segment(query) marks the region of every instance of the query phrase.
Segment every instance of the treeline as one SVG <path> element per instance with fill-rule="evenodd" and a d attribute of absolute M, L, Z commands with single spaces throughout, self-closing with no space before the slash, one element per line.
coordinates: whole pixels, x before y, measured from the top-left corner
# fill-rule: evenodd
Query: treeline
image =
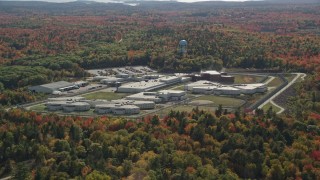
<path fill-rule="evenodd" d="M 214 113 L 201 111 L 196 108 L 191 112 L 171 112 L 163 120 L 156 116 L 142 118 L 141 120 L 128 120 L 121 118 L 115 118 L 99 117 L 95 118 L 63 117 L 52 114 L 44 115 L 17 109 L 0 113 L 0 176 L 11 175 L 18 179 L 55 179 L 59 178 L 118 179 L 124 178 L 135 179 L 193 179 L 197 178 L 206 179 L 238 179 L 242 178 L 261 179 L 315 179 L 320 176 L 319 165 L 320 155 L 318 139 L 320 134 L 319 130 L 306 127 L 313 119 L 311 118 L 305 121 L 299 121 L 295 119 L 278 117 L 270 111 L 266 115 L 258 113 L 255 117 L 238 112 L 234 114 L 223 114 L 217 111 Z"/>
<path fill-rule="evenodd" d="M 82 3 L 77 3 L 73 11 L 58 11 L 52 14 L 43 14 L 44 7 L 40 9 L 36 8 L 32 5 L 16 8 L 19 4 L 1 2 L 6 8 L 0 8 L 0 86 L 7 90 L 14 90 L 17 95 L 28 86 L 73 78 L 78 79 L 89 75 L 83 69 L 102 68 L 136 65 L 147 65 L 160 71 L 167 72 L 192 72 L 204 69 L 214 69 L 219 70 L 223 67 L 233 67 L 282 70 L 287 71 L 302 71 L 317 74 L 320 78 L 320 40 L 316 29 L 305 29 L 319 25 L 317 10 L 318 6 L 306 5 L 300 8 L 290 5 L 279 8 L 271 5 L 265 8 L 252 6 L 250 12 L 245 8 L 229 7 L 225 4 L 218 8 L 207 10 L 203 9 L 203 5 L 186 6 L 192 9 L 188 12 L 180 10 L 175 11 L 163 10 L 152 10 L 154 5 L 146 4 L 137 8 L 114 4 L 107 7 L 124 8 L 125 11 L 104 11 L 99 13 L 89 8 L 85 10 Z M 186 56 L 178 53 L 178 44 L 181 39 L 186 39 L 188 43 Z M 273 30 L 267 33 L 262 30 L 266 25 L 273 29 L 283 29 L 282 25 L 295 30 L 282 33 Z M 49 4 L 50 13 L 52 8 L 60 5 Z M 72 8 L 70 3 L 66 5 L 66 9 Z M 48 5 L 43 2 L 41 7 Z M 10 102 L 5 99 L 0 102 Z M 99 6 L 97 3 L 91 7 Z M 21 15 L 21 9 L 25 11 Z M 1 103 L 5 105 L 10 103 Z"/>

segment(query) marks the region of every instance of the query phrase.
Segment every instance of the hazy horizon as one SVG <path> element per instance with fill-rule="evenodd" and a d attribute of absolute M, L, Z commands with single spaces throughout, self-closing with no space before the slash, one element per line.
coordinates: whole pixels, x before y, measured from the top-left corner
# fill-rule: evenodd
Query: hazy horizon
<path fill-rule="evenodd" d="M 87 0 L 88 1 L 100 2 L 104 3 L 117 2 L 134 1 L 166 1 L 189 2 L 199 2 L 212 1 L 216 1 L 233 2 L 238 2 L 255 1 L 265 1 L 263 0 Z M 1 1 L 34 1 L 51 2 L 60 3 L 71 2 L 75 2 L 79 0 L 0 0 Z M 87 1 L 85 0 L 83 0 L 83 1 Z"/>

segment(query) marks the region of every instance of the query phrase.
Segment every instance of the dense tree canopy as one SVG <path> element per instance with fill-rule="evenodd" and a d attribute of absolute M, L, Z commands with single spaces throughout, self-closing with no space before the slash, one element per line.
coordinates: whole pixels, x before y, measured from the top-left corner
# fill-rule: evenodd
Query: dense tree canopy
<path fill-rule="evenodd" d="M 320 130 L 308 128 L 309 119 L 297 121 L 291 118 L 280 118 L 274 115 L 269 118 L 263 115 L 259 116 L 242 115 L 237 117 L 233 114 L 224 115 L 217 117 L 211 112 L 200 111 L 196 108 L 191 112 L 170 112 L 163 120 L 156 116 L 133 120 L 128 120 L 121 118 L 112 118 L 102 117 L 96 118 L 62 117 L 53 114 L 49 115 L 41 115 L 34 112 L 27 112 L 17 109 L 7 112 L 0 112 L 0 162 L 1 166 L 0 173 L 4 175 L 13 171 L 16 176 L 31 176 L 37 179 L 62 176 L 67 178 L 82 177 L 93 179 L 100 177 L 118 179 L 125 177 L 132 179 L 141 179 L 145 177 L 160 179 L 192 179 L 196 177 L 206 179 L 214 177 L 230 179 L 247 178 L 260 178 L 276 179 L 293 178 L 314 179 L 319 176 L 319 140 Z"/>

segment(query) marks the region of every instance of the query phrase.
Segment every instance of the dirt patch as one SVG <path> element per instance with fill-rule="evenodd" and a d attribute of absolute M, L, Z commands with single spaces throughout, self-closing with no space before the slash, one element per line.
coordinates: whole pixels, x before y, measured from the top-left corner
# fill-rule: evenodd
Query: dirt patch
<path fill-rule="evenodd" d="M 245 76 L 244 78 L 243 76 L 243 81 L 246 83 L 251 83 L 255 81 L 255 78 L 251 76 Z"/>

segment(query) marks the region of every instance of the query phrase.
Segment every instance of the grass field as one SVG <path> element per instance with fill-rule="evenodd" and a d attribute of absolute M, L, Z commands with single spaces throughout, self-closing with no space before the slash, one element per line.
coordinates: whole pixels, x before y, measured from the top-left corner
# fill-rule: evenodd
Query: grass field
<path fill-rule="evenodd" d="M 285 77 L 288 81 L 289 82 L 290 82 L 294 79 L 296 75 L 294 74 L 286 74 L 284 75 Z"/>
<path fill-rule="evenodd" d="M 276 87 L 281 85 L 282 83 L 283 82 L 279 79 L 281 78 L 275 77 L 275 79 L 274 79 L 269 83 L 266 85 L 269 87 Z"/>
<path fill-rule="evenodd" d="M 87 94 L 82 97 L 86 97 L 85 98 L 90 100 L 92 99 L 96 99 L 113 100 L 120 99 L 125 97 L 129 95 L 130 94 L 125 93 L 121 93 L 107 92 L 96 92 L 88 94 Z"/>
<path fill-rule="evenodd" d="M 234 75 L 235 79 L 235 83 L 239 84 L 246 83 L 255 83 L 260 82 L 263 78 L 262 76 L 258 76 L 242 75 Z"/>
<path fill-rule="evenodd" d="M 37 111 L 46 111 L 45 107 L 46 108 L 47 107 L 43 104 L 37 104 L 39 105 L 32 106 L 31 105 L 30 110 Z"/>
<path fill-rule="evenodd" d="M 205 96 L 201 96 L 194 99 L 192 100 L 207 100 L 211 101 L 217 106 L 221 104 L 223 106 L 232 106 L 237 107 L 243 104 L 244 102 L 243 100 L 235 98 L 219 96 L 209 95 L 203 95 Z"/>
<path fill-rule="evenodd" d="M 180 86 L 173 87 L 172 90 L 184 90 L 184 85 L 178 85 Z"/>
<path fill-rule="evenodd" d="M 272 109 L 275 113 L 276 112 L 280 111 L 280 108 L 276 107 L 278 106 L 275 106 L 269 102 L 270 103 L 268 103 L 264 106 L 263 106 L 262 110 L 263 108 L 264 112 L 267 112 L 270 107 L 272 107 Z"/>
<path fill-rule="evenodd" d="M 149 114 L 151 115 L 156 114 L 160 116 L 161 117 L 168 115 L 168 114 L 171 110 L 174 111 L 178 111 L 183 112 L 181 111 L 191 112 L 193 108 L 196 108 L 196 106 L 186 105 L 178 105 L 180 106 L 171 107 L 158 111 L 154 113 Z M 210 107 L 202 106 L 198 106 L 199 110 L 210 111 L 214 112 L 216 109 L 216 107 Z"/>

